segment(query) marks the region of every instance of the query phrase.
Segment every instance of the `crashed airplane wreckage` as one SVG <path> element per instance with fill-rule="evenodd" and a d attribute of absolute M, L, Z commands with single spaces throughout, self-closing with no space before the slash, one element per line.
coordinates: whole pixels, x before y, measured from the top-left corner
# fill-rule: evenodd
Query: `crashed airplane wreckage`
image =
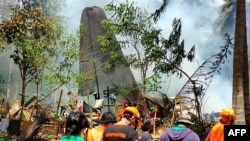
<path fill-rule="evenodd" d="M 24 105 L 25 106 L 20 106 L 20 101 L 16 100 L 9 111 L 10 112 L 5 113 L 5 117 L 2 112 L 2 118 L 0 128 L 2 135 L 6 139 L 28 140 L 32 140 L 38 138 L 54 139 L 59 138 L 64 132 L 65 124 L 67 113 L 72 110 L 77 111 L 79 107 L 73 106 L 69 103 L 66 105 L 60 106 L 59 109 L 58 117 L 54 116 L 57 114 L 53 108 L 46 105 L 41 105 L 36 102 L 37 98 L 34 96 L 28 100 Z M 146 103 L 156 104 L 159 108 L 164 110 L 159 110 L 160 112 L 158 114 L 161 118 L 163 115 L 162 111 L 166 111 L 165 105 L 167 104 L 167 97 L 159 98 L 153 98 L 143 94 L 138 88 L 134 88 L 130 93 L 125 95 L 121 95 L 117 97 L 117 101 L 125 101 L 129 105 L 136 105 L 137 100 L 140 96 L 138 107 L 142 113 L 147 107 Z M 89 105 L 83 100 L 82 110 L 87 116 L 91 117 L 92 120 L 101 116 L 98 110 L 102 111 L 102 107 L 96 108 Z M 119 104 L 114 112 L 117 113 L 121 109 Z M 65 109 L 65 106 L 72 107 Z M 2 107 L 7 107 L 6 105 Z"/>
<path fill-rule="evenodd" d="M 94 5 L 93 7 L 87 7 L 83 10 L 81 19 L 81 23 L 85 26 L 86 30 L 86 34 L 82 36 L 80 44 L 80 52 L 79 69 L 80 73 L 88 74 L 89 73 L 94 73 L 95 78 L 90 80 L 79 86 L 78 94 L 79 96 L 90 97 L 91 94 L 93 94 L 95 98 L 89 101 L 93 104 L 96 100 L 96 103 L 101 102 L 94 108 L 102 107 L 102 111 L 116 111 L 118 105 L 110 104 L 110 99 L 115 100 L 119 102 L 125 100 L 131 105 L 141 105 L 141 109 L 142 108 L 150 110 L 149 105 L 152 104 L 157 105 L 159 113 L 156 115 L 159 117 L 163 117 L 165 111 L 167 113 L 173 106 L 174 102 L 167 97 L 168 96 L 163 94 L 159 97 L 152 97 L 148 95 L 141 92 L 137 86 L 135 79 L 129 67 L 122 65 L 113 69 L 112 71 L 106 72 L 102 67 L 103 63 L 110 58 L 110 51 L 102 51 L 100 46 L 97 41 L 99 36 L 106 34 L 106 30 L 102 26 L 101 21 L 107 18 L 103 9 Z M 115 98 L 108 98 L 108 100 L 104 100 L 108 96 L 104 96 L 108 94 L 114 84 L 124 86 L 128 85 L 132 85 L 135 87 L 128 94 L 116 95 L 115 94 Z M 119 55 L 123 55 L 122 50 L 118 50 Z M 94 57 L 95 62 L 91 61 Z M 112 40 L 116 40 L 115 36 Z M 98 105 L 104 105 L 103 107 Z M 185 110 L 185 108 L 182 109 Z"/>
<path fill-rule="evenodd" d="M 0 132 L 1 130 L 0 138 L 5 140 L 14 139 L 19 140 L 23 140 L 28 139 L 30 134 L 36 134 L 34 135 L 35 137 L 37 133 L 43 133 L 47 135 L 50 134 L 55 136 L 59 133 L 64 131 L 62 131 L 64 124 L 63 126 L 64 123 L 54 118 L 56 113 L 52 111 L 47 105 L 43 105 L 37 104 L 37 97 L 33 95 L 22 107 L 19 100 L 15 100 L 15 101 L 9 110 L 8 111 L 9 104 L 7 100 L 1 107 L 1 117 Z"/>
<path fill-rule="evenodd" d="M 86 96 L 90 94 L 94 94 L 95 99 L 91 102 L 99 100 L 106 99 L 105 94 L 100 94 L 112 89 L 113 84 L 120 85 L 131 85 L 135 86 L 129 94 L 117 95 L 115 100 L 120 102 L 126 100 L 129 104 L 134 105 L 138 105 L 144 109 L 150 111 L 150 105 L 156 105 L 158 109 L 157 117 L 161 118 L 168 114 L 172 112 L 187 112 L 194 115 L 200 120 L 202 119 L 201 104 L 202 99 L 209 85 L 212 81 L 212 79 L 216 72 L 220 72 L 221 64 L 223 64 L 229 54 L 225 52 L 231 48 L 230 40 L 226 40 L 225 46 L 221 46 L 221 51 L 218 51 L 219 53 L 213 55 L 203 62 L 191 76 L 185 76 L 189 79 L 182 88 L 174 98 L 168 98 L 167 94 L 163 94 L 159 97 L 152 97 L 140 91 L 136 83 L 130 68 L 122 65 L 118 68 L 114 68 L 113 72 L 105 72 L 102 68 L 102 64 L 109 59 L 110 55 L 110 51 L 102 52 L 97 40 L 99 35 L 103 35 L 106 33 L 105 29 L 101 26 L 101 21 L 107 18 L 102 8 L 95 6 L 92 7 L 88 7 L 84 9 L 82 15 L 81 19 L 81 23 L 86 26 L 86 34 L 82 37 L 80 45 L 80 55 L 79 68 L 81 73 L 85 73 L 94 72 L 95 78 L 88 81 L 79 87 L 78 94 L 81 96 Z M 103 103 L 106 107 L 103 107 L 102 111 L 110 110 L 110 106 L 116 106 L 114 105 L 110 105 L 108 96 L 108 100 Z M 93 58 L 97 61 L 91 62 L 91 58 Z M 123 56 L 123 53 L 120 49 L 119 53 Z M 227 34 L 224 39 L 230 38 Z M 115 36 L 112 40 L 116 40 Z"/>

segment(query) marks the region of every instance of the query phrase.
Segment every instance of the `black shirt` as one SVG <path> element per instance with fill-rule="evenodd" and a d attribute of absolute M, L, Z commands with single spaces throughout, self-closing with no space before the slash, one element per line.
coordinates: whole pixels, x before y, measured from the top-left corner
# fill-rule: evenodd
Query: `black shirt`
<path fill-rule="evenodd" d="M 106 129 L 105 129 L 103 137 L 103 141 L 138 141 L 138 134 L 132 127 L 125 125 L 115 124 L 111 126 Z"/>

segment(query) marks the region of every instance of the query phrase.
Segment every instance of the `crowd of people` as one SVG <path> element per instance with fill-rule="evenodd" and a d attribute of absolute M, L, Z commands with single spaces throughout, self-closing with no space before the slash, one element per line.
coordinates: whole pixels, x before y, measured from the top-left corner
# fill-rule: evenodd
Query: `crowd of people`
<path fill-rule="evenodd" d="M 81 112 L 71 112 L 68 117 L 66 123 L 66 128 L 65 133 L 60 139 L 60 141 L 153 141 L 151 134 L 153 131 L 153 127 L 154 123 L 152 119 L 145 119 L 142 123 L 141 120 L 140 113 L 136 107 L 128 106 L 119 113 L 118 120 L 116 115 L 111 112 L 105 112 L 98 121 L 98 125 L 91 128 L 87 117 Z M 158 140 L 161 141 L 200 141 L 198 134 L 193 131 L 191 127 L 194 123 L 189 115 L 180 115 L 174 126 L 165 130 L 160 136 Z M 236 118 L 235 111 L 231 108 L 223 108 L 220 113 L 220 121 L 213 126 L 207 137 L 205 141 L 224 141 L 224 125 L 228 125 L 232 124 Z M 140 132 L 137 131 L 140 127 Z"/>

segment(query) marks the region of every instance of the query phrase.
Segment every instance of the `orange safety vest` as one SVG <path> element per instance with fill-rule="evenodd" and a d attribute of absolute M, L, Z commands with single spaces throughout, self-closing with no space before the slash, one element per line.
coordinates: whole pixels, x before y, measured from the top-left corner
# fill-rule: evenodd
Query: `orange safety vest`
<path fill-rule="evenodd" d="M 91 128 L 93 129 L 89 129 L 88 132 L 87 137 L 87 141 L 103 141 L 103 134 L 104 130 L 99 128 Z"/>
<path fill-rule="evenodd" d="M 220 123 L 218 123 L 214 125 L 210 133 L 210 140 L 208 141 L 224 141 L 224 124 Z"/>

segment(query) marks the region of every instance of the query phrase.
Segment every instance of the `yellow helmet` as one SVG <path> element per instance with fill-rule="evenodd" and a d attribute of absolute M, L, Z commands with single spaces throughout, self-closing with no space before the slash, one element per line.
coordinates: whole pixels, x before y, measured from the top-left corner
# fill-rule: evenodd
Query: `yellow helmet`
<path fill-rule="evenodd" d="M 233 120 L 234 119 L 235 120 L 236 119 L 236 115 L 235 111 L 231 108 L 223 108 L 220 113 L 220 116 L 231 116 Z"/>
<path fill-rule="evenodd" d="M 141 120 L 140 119 L 140 114 L 137 108 L 132 106 L 129 106 L 124 109 L 123 113 L 127 111 L 132 113 L 133 115 L 136 119 L 135 128 L 137 128 L 141 126 L 142 124 Z"/>
<path fill-rule="evenodd" d="M 124 110 L 125 111 L 123 112 L 128 111 L 134 114 L 132 115 L 136 118 L 140 118 L 140 114 L 137 108 L 132 106 L 129 106 L 125 108 Z"/>

